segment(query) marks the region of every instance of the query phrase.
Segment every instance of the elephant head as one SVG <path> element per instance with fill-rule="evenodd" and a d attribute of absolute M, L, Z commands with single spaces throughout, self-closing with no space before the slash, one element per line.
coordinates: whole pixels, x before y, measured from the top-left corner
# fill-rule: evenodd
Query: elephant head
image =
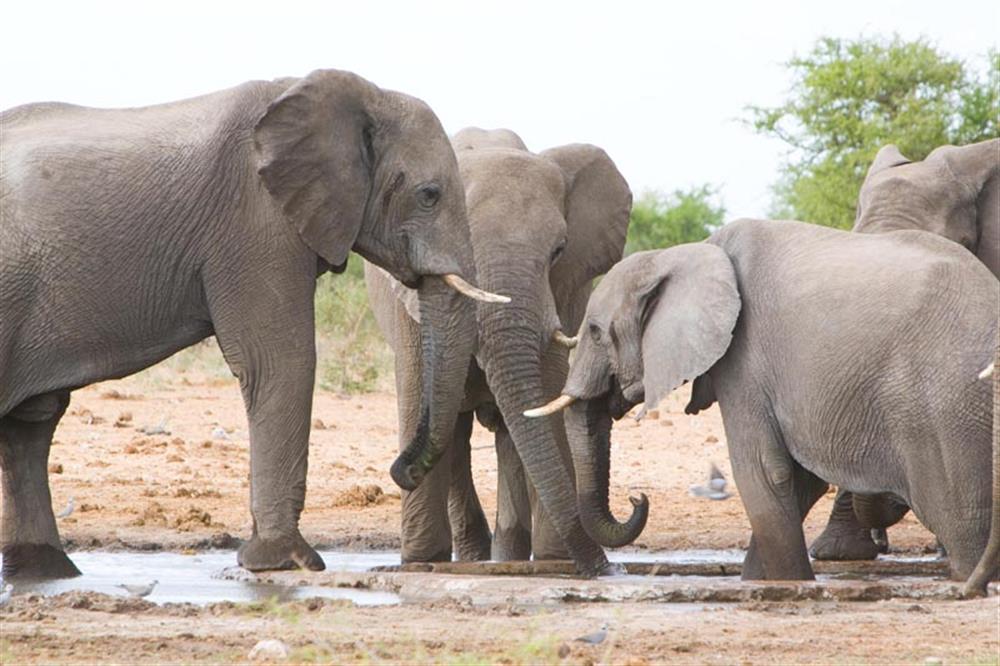
<path fill-rule="evenodd" d="M 705 373 L 727 352 L 741 306 L 732 261 L 720 247 L 706 243 L 694 243 L 662 250 L 635 253 L 616 265 L 600 282 L 587 306 L 580 340 L 562 396 L 543 407 L 529 411 L 529 416 L 547 415 L 568 407 L 565 420 L 577 475 L 579 508 L 584 528 L 597 542 L 605 545 L 618 544 L 645 524 L 649 505 L 645 497 L 630 498 L 635 508 L 626 523 L 616 522 L 609 509 L 610 433 L 612 419 L 618 419 L 643 400 L 646 409 L 653 408 L 665 395 L 686 381 L 706 381 Z M 689 410 L 702 399 L 696 387 Z"/>
<path fill-rule="evenodd" d="M 470 128 L 452 137 L 466 191 L 472 243 L 475 250 L 478 276 L 483 288 L 511 295 L 512 304 L 501 308 L 487 303 L 478 308 L 478 359 L 522 462 L 553 525 L 578 563 L 586 560 L 580 553 L 598 550 L 579 527 L 571 479 L 553 429 L 562 425 L 547 419 L 532 421 L 522 416 L 525 409 L 548 398 L 543 383 L 543 356 L 559 353 L 565 358 L 575 342 L 563 329 L 576 331 L 592 280 L 609 269 L 622 256 L 631 205 L 631 191 L 608 155 L 596 146 L 580 144 L 569 145 L 531 154 L 517 135 L 507 130 L 488 131 Z"/>
<path fill-rule="evenodd" d="M 422 318 L 421 341 L 424 350 L 422 423 L 416 438 L 393 466 L 393 478 L 404 487 L 414 487 L 433 465 L 453 429 L 467 368 L 466 359 L 474 346 L 474 305 L 453 289 L 482 300 L 505 300 L 474 289 L 462 276 L 472 280 L 476 273 L 469 239 L 464 193 L 453 151 L 437 117 L 424 102 L 403 94 L 384 90 L 351 73 L 321 69 L 295 81 L 269 106 L 254 128 L 253 137 L 261 182 L 306 246 L 332 268 L 342 267 L 352 249 L 417 291 Z"/>
<path fill-rule="evenodd" d="M 914 162 L 906 158 L 895 145 L 887 145 L 880 150 L 870 168 L 860 191 L 854 230 L 861 232 L 882 232 L 900 229 L 921 229 L 943 236 L 961 244 L 974 253 L 996 275 L 1000 278 L 1000 138 L 960 147 L 942 146 L 933 151 L 922 161 Z"/>

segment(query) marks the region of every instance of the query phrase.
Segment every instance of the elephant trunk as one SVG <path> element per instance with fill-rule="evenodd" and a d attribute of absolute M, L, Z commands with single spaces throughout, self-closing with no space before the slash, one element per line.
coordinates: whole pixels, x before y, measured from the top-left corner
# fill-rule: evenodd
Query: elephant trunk
<path fill-rule="evenodd" d="M 418 292 L 420 312 L 420 331 L 422 355 L 422 386 L 419 424 L 414 438 L 394 462 L 390 471 L 392 478 L 402 489 L 410 491 L 415 489 L 440 458 L 452 440 L 457 414 L 464 396 L 464 386 L 471 356 L 475 345 L 475 303 L 455 291 L 440 277 L 428 276 L 423 278 Z"/>
<path fill-rule="evenodd" d="M 514 302 L 500 309 L 495 306 L 480 306 L 480 357 L 485 373 L 523 466 L 557 532 L 563 540 L 581 574 L 591 576 L 606 572 L 610 566 L 602 549 L 588 536 L 579 519 L 570 476 L 557 445 L 551 422 L 547 419 L 529 419 L 522 414 L 528 408 L 541 403 L 544 395 L 540 365 L 540 339 L 537 332 L 537 314 L 524 304 L 533 302 L 522 292 L 513 292 Z"/>
<path fill-rule="evenodd" d="M 577 499 L 581 520 L 585 529 L 599 544 L 609 547 L 619 547 L 634 542 L 647 523 L 649 504 L 644 493 L 638 498 L 629 498 L 633 506 L 632 514 L 625 523 L 618 522 L 611 513 L 609 506 L 610 451 L 610 435 L 612 421 L 608 403 L 610 397 L 606 394 L 602 397 L 577 401 L 565 411 L 565 421 L 576 474 L 577 486 Z"/>
<path fill-rule="evenodd" d="M 992 506 L 989 538 L 985 549 L 976 567 L 965 583 L 964 592 L 967 596 L 986 596 L 988 584 L 1000 568 L 1000 343 L 998 343 L 992 372 L 993 392 L 993 440 L 992 463 Z"/>

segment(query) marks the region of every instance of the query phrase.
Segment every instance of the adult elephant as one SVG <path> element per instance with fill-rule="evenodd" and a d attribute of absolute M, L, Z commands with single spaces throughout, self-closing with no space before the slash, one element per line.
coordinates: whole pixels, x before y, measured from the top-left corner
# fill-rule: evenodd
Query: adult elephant
<path fill-rule="evenodd" d="M 950 239 L 972 252 L 996 276 L 1000 279 L 1000 138 L 961 147 L 945 146 L 933 150 L 924 161 L 914 162 L 904 157 L 895 145 L 887 145 L 880 150 L 870 168 L 860 192 L 854 231 L 864 233 L 880 233 L 902 229 L 922 229 Z M 837 560 L 873 559 L 889 546 L 883 530 L 899 521 L 910 508 L 890 497 L 856 495 L 840 488 L 836 497 L 829 521 L 824 531 L 812 544 L 810 552 L 816 559 Z M 872 538 L 872 529 L 882 532 L 878 540 Z"/>
<path fill-rule="evenodd" d="M 545 415 L 570 404 L 565 420 L 576 467 L 583 525 L 599 542 L 619 529 L 607 506 L 610 423 L 643 399 L 648 409 L 684 381 L 694 381 L 687 413 L 696 413 L 719 401 L 735 476 L 753 531 L 743 570 L 744 579 L 813 579 L 801 524 L 810 507 L 826 490 L 828 481 L 858 493 L 890 493 L 908 506 L 948 549 L 953 576 L 967 578 L 990 541 L 992 492 L 991 467 L 992 390 L 976 376 L 993 358 L 998 339 L 1000 284 L 978 260 L 954 243 L 924 232 L 902 231 L 874 235 L 850 233 L 796 222 L 743 220 L 728 224 L 705 242 L 632 255 L 607 273 L 591 298 L 563 397 L 531 414 Z"/>
<path fill-rule="evenodd" d="M 574 343 L 562 331 L 577 329 L 594 280 L 622 256 L 631 203 L 628 185 L 604 151 L 592 145 L 569 145 L 533 154 L 512 131 L 467 128 L 452 138 L 466 192 L 471 239 L 479 279 L 485 288 L 511 295 L 512 303 L 504 308 L 483 304 L 471 329 L 478 339 L 477 349 L 461 358 L 470 368 L 453 441 L 442 462 L 417 490 L 404 494 L 402 512 L 402 557 L 404 561 L 451 560 L 453 547 L 460 559 L 513 559 L 566 557 L 568 551 L 583 573 L 596 573 L 608 566 L 603 551 L 585 533 L 578 520 L 570 471 L 571 463 L 561 418 L 530 422 L 521 413 L 528 407 L 558 394 L 566 378 L 568 347 Z M 396 353 L 396 376 L 401 444 L 406 444 L 419 423 L 421 349 L 417 343 L 421 315 L 414 306 L 414 294 L 371 265 L 365 270 L 371 302 L 380 327 Z M 490 530 L 472 483 L 469 442 L 474 415 L 495 433 L 499 472 L 496 528 L 491 550 Z"/>
<path fill-rule="evenodd" d="M 194 99 L 144 108 L 111 110 L 52 103 L 26 105 L 3 112 L 2 213 L 0 233 L 0 447 L 3 487 L 3 574 L 60 577 L 79 573 L 62 549 L 51 507 L 46 464 L 52 435 L 74 388 L 135 373 L 214 333 L 245 399 L 250 434 L 252 538 L 239 549 L 238 560 L 246 569 L 323 568 L 323 561 L 297 529 L 306 487 L 307 452 L 315 361 L 313 299 L 316 277 L 327 270 L 342 271 L 352 248 L 417 290 L 422 319 L 419 342 L 428 353 L 420 380 L 425 389 L 407 473 L 417 477 L 432 465 L 435 442 L 451 435 L 467 367 L 456 359 L 472 350 L 474 306 L 445 283 L 469 286 L 458 276 L 474 276 L 463 193 L 453 152 L 435 114 L 420 100 L 380 88 L 351 73 L 320 69 L 303 78 L 257 81 Z"/>

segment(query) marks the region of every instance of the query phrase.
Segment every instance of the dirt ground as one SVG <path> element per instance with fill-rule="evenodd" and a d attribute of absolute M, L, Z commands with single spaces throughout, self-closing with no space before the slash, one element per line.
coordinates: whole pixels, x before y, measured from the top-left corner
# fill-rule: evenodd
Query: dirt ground
<path fill-rule="evenodd" d="M 292 646 L 294 661 L 430 662 L 704 663 L 925 662 L 997 663 L 1000 644 L 997 597 L 969 602 L 773 603 L 699 607 L 661 604 L 572 604 L 555 608 L 483 608 L 454 604 L 367 608 L 331 602 L 163 607 L 77 594 L 50 599 L 17 599 L 0 613 L 0 663 L 241 662 L 259 638 L 279 638 Z M 59 523 L 69 549 L 119 547 L 178 550 L 233 546 L 231 537 L 246 538 L 250 530 L 246 420 L 235 379 L 166 367 L 77 391 L 56 435 L 50 458 L 50 483 L 57 512 L 73 498 L 75 511 Z M 612 509 L 625 514 L 628 494 L 642 491 L 651 498 L 650 520 L 635 549 L 745 548 L 750 532 L 738 495 L 720 502 L 691 498 L 688 486 L 705 482 L 710 461 L 731 478 L 722 423 L 717 408 L 693 418 L 683 415 L 685 396 L 677 394 L 661 403 L 658 417 L 616 424 L 612 465 Z M 311 440 L 308 493 L 300 527 L 307 540 L 328 549 L 398 549 L 399 495 L 387 472 L 397 448 L 395 398 L 386 392 L 350 397 L 317 391 Z M 472 442 L 476 484 L 491 520 L 495 510 L 496 466 L 491 434 L 477 426 Z M 894 549 L 913 554 L 931 551 L 935 539 L 910 516 L 889 533 Z M 807 541 L 819 534 L 829 513 L 832 493 L 821 500 L 806 521 Z M 593 648 L 570 639 L 595 629 L 610 621 L 609 639 Z"/>

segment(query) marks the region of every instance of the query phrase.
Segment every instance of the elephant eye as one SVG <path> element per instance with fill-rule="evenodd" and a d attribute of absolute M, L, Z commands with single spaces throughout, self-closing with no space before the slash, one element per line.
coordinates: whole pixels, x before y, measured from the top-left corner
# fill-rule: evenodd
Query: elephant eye
<path fill-rule="evenodd" d="M 441 189 L 438 185 L 431 184 L 421 186 L 417 192 L 417 197 L 419 205 L 425 209 L 429 209 L 434 207 L 440 199 Z"/>
<path fill-rule="evenodd" d="M 563 254 L 566 246 L 566 242 L 562 241 L 553 251 L 550 260 L 550 265 L 555 264 Z"/>
<path fill-rule="evenodd" d="M 601 343 L 601 330 L 598 325 L 594 323 L 589 323 L 588 330 L 590 335 L 592 339 L 595 343 Z"/>

